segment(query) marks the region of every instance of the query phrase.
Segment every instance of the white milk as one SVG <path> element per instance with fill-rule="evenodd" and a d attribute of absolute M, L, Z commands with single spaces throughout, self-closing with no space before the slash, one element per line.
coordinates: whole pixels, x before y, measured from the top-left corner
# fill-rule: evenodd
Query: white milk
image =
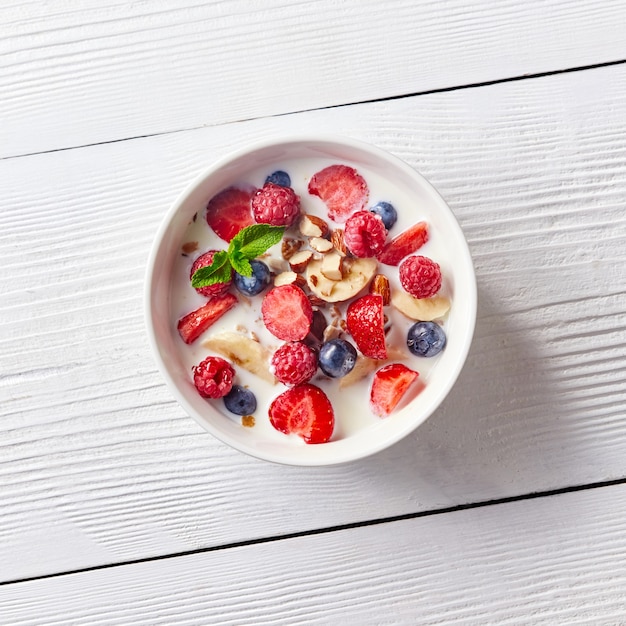
<path fill-rule="evenodd" d="M 380 175 L 359 166 L 358 171 L 366 179 L 370 192 L 367 208 L 381 201 L 391 202 L 398 212 L 398 220 L 389 232 L 388 241 L 417 222 L 426 221 L 429 225 L 429 240 L 416 254 L 427 256 L 440 264 L 443 278 L 440 294 L 451 298 L 451 286 L 446 277 L 451 274 L 445 251 L 445 245 L 437 231 L 432 228 L 428 207 L 418 207 L 405 190 L 393 186 Z M 205 207 L 198 207 L 197 219 L 189 225 L 181 244 L 198 241 L 198 249 L 187 256 L 181 252 L 174 269 L 171 297 L 171 323 L 175 329 L 179 319 L 207 302 L 206 298 L 198 294 L 190 285 L 189 274 L 193 261 L 201 254 L 210 249 L 226 249 L 229 244 L 218 238 L 205 220 Z M 251 298 L 243 298 L 232 285 L 230 291 L 238 296 L 240 302 L 222 317 L 191 345 L 187 345 L 180 339 L 180 355 L 192 377 L 192 367 L 212 353 L 202 346 L 203 338 L 224 331 L 235 331 L 239 325 L 256 334 L 262 344 L 272 352 L 284 343 L 267 331 L 262 321 L 260 309 L 265 292 Z M 372 376 L 340 390 L 338 379 L 329 380 L 319 369 L 310 382 L 323 389 L 330 399 L 334 408 L 336 422 L 332 440 L 344 438 L 381 420 L 369 408 L 369 389 Z M 320 199 L 309 194 L 307 188 L 310 179 L 318 171 L 336 162 L 322 158 L 299 158 L 251 171 L 246 177 L 233 183 L 248 183 L 260 188 L 271 171 L 281 169 L 289 173 L 294 191 L 301 197 L 301 212 L 318 215 L 333 227 L 338 226 L 329 219 L 325 205 Z M 274 398 L 288 388 L 282 384 L 271 385 L 240 367 L 235 366 L 235 383 L 251 388 L 257 399 L 254 429 L 267 438 L 285 439 L 286 435 L 274 430 L 269 421 L 267 409 Z M 391 329 L 387 336 L 387 346 L 401 349 L 406 358 L 398 361 L 419 372 L 421 383 L 427 385 L 430 371 L 436 366 L 440 357 L 425 358 L 412 355 L 406 345 L 407 331 L 414 322 L 408 319 L 389 305 L 384 311 L 391 321 Z M 400 289 L 397 267 L 379 264 L 378 271 L 389 278 L 392 289 Z M 237 423 L 241 423 L 241 417 L 230 413 L 226 410 L 222 399 L 208 400 L 222 413 Z M 279 243 L 268 251 L 273 258 L 282 260 L 281 247 Z M 322 309 L 329 323 L 332 318 L 330 304 Z M 344 314 L 348 303 L 339 303 L 340 308 Z M 295 445 L 303 440 L 293 436 Z M 283 261 L 285 270 L 289 269 L 287 263 Z M 394 419 L 392 414 L 384 419 Z M 366 288 L 359 295 L 367 294 Z M 353 343 L 350 336 L 344 337 Z"/>

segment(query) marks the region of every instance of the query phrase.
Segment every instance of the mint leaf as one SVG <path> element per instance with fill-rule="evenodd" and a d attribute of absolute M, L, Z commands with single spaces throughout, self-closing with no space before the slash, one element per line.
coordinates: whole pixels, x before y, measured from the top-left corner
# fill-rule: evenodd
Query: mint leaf
<path fill-rule="evenodd" d="M 230 254 L 230 261 L 233 268 L 237 273 L 247 277 L 252 276 L 252 268 L 249 261 L 242 253 L 239 249 L 235 248 Z"/>
<path fill-rule="evenodd" d="M 228 252 L 232 258 L 236 250 L 247 259 L 254 259 L 262 254 L 282 239 L 286 227 L 280 226 L 274 226 L 267 224 L 254 224 L 243 229 L 231 240 Z"/>
<path fill-rule="evenodd" d="M 192 287 L 196 288 L 203 287 L 219 283 L 230 281 L 232 267 L 230 262 L 228 253 L 225 251 L 219 251 L 214 254 L 211 265 L 200 268 L 194 272 L 191 281 Z"/>

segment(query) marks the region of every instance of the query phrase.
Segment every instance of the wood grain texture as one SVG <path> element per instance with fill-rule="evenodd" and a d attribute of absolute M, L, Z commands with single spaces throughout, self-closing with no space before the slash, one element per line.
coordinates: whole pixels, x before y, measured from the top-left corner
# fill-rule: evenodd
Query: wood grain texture
<path fill-rule="evenodd" d="M 626 4 L 620 0 L 605 0 L 591 3 L 586 0 L 471 2 L 466 0 L 434 1 L 319 0 L 304 2 L 162 0 L 142 2 L 60 0 L 56 2 L 2 3 L 0 14 L 0 157 L 5 157 L 313 109 L 504 78 L 626 59 L 622 27 L 626 20 Z"/>
<path fill-rule="evenodd" d="M 0 373 L 0 581 L 476 501 L 626 476 L 624 401 L 626 397 L 626 247 L 626 119 L 626 68 L 616 67 L 408 99 L 305 113 L 0 162 Z M 204 433 L 172 400 L 155 368 L 142 327 L 142 280 L 150 243 L 167 208 L 189 180 L 217 157 L 248 141 L 303 129 L 342 133 L 373 142 L 407 160 L 436 184 L 459 218 L 475 258 L 480 294 L 478 327 L 467 365 L 446 403 L 414 435 L 373 458 L 336 468 L 302 469 L 269 465 L 234 452 Z"/>
<path fill-rule="evenodd" d="M 604 625 L 623 624 L 626 618 L 626 567 L 623 557 L 626 547 L 626 486 L 619 486 L 422 518 L 152 562 L 0 587 L 0 621 L 13 626 L 73 624 L 129 625 L 153 624 L 261 624 L 438 625 L 467 624 L 500 626 L 585 624 Z"/>

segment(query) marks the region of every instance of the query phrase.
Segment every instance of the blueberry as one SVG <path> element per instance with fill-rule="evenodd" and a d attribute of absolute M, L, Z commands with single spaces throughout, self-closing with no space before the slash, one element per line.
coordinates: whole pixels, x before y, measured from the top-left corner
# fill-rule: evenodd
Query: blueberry
<path fill-rule="evenodd" d="M 334 339 L 323 344 L 319 353 L 319 367 L 326 375 L 336 379 L 345 376 L 354 368 L 357 357 L 357 352 L 353 345 L 346 341 L 341 339 Z"/>
<path fill-rule="evenodd" d="M 249 296 L 253 296 L 262 292 L 270 283 L 271 279 L 270 270 L 266 264 L 257 260 L 250 261 L 252 269 L 252 274 L 250 278 L 234 272 L 234 283 L 236 288 L 243 294 Z"/>
<path fill-rule="evenodd" d="M 370 211 L 375 214 L 380 216 L 386 229 L 390 230 L 397 221 L 397 213 L 393 205 L 387 202 L 381 201 L 371 208 L 370 207 Z"/>
<path fill-rule="evenodd" d="M 433 357 L 442 351 L 446 343 L 446 336 L 442 328 L 437 324 L 433 322 L 417 322 L 409 329 L 407 337 L 407 345 L 409 349 L 414 355 L 428 357 Z"/>
<path fill-rule="evenodd" d="M 224 398 L 224 403 L 228 411 L 237 415 L 251 415 L 257 409 L 257 403 L 255 395 L 249 390 L 239 385 L 233 385 L 231 390 Z"/>
<path fill-rule="evenodd" d="M 291 180 L 289 174 L 281 170 L 275 171 L 266 178 L 265 183 L 269 182 L 280 186 L 287 187 L 291 187 Z"/>

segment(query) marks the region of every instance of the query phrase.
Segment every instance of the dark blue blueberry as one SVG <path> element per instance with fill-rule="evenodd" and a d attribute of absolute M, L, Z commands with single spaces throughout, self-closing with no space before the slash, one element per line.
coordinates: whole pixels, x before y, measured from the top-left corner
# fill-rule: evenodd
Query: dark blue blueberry
<path fill-rule="evenodd" d="M 357 357 L 357 352 L 353 345 L 346 341 L 341 339 L 334 339 L 323 344 L 319 353 L 319 367 L 326 375 L 336 379 L 345 376 L 354 368 Z"/>
<path fill-rule="evenodd" d="M 397 213 L 393 205 L 387 202 L 381 201 L 371 208 L 370 207 L 370 211 L 375 214 L 380 216 L 386 229 L 390 230 L 397 221 Z"/>
<path fill-rule="evenodd" d="M 409 349 L 414 355 L 428 357 L 433 357 L 444 349 L 446 342 L 446 336 L 441 326 L 433 322 L 418 322 L 411 326 L 407 335 L 407 345 Z"/>
<path fill-rule="evenodd" d="M 270 182 L 280 186 L 287 187 L 291 187 L 291 180 L 289 174 L 282 170 L 278 170 L 266 177 L 265 183 Z"/>
<path fill-rule="evenodd" d="M 224 403 L 228 411 L 237 415 L 251 415 L 257 409 L 257 403 L 255 395 L 249 390 L 239 385 L 233 385 L 231 390 L 224 398 Z"/>
<path fill-rule="evenodd" d="M 271 279 L 270 270 L 266 264 L 257 260 L 252 260 L 250 263 L 252 267 L 252 274 L 250 278 L 234 272 L 234 283 L 236 288 L 243 294 L 247 296 L 253 296 L 262 292 L 270 283 Z"/>

